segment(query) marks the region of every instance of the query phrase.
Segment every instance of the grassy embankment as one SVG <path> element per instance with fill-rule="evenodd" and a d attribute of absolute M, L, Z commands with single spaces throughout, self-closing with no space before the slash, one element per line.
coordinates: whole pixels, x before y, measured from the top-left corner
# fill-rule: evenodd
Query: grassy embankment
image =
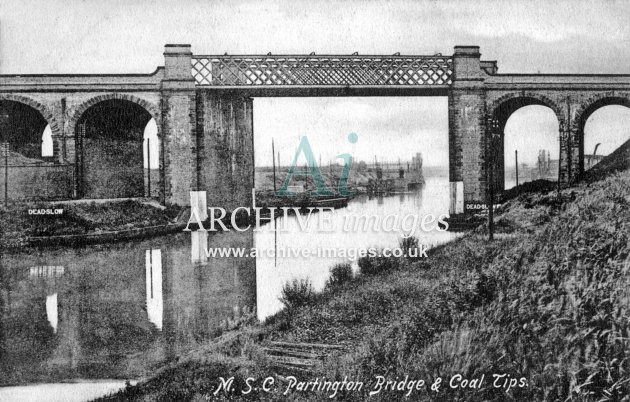
<path fill-rule="evenodd" d="M 100 203 L 67 203 L 47 204 L 43 207 L 37 204 L 0 207 L 0 221 L 3 225 L 0 229 L 0 246 L 7 248 L 24 246 L 27 237 L 94 234 L 160 225 L 172 224 L 180 211 L 177 207 L 160 208 L 154 205 L 131 200 L 127 201 Z M 57 216 L 53 215 L 28 215 L 28 209 L 63 209 L 63 214 Z"/>
<path fill-rule="evenodd" d="M 428 260 L 416 261 L 383 259 L 362 261 L 370 272 L 330 287 L 321 294 L 309 297 L 309 303 L 282 311 L 262 325 L 251 323 L 224 335 L 200 350 L 163 369 L 152 378 L 113 396 L 108 400 L 198 400 L 216 390 L 219 377 L 235 376 L 236 393 L 230 399 L 286 400 L 279 385 L 274 393 L 253 392 L 244 397 L 239 394 L 247 377 L 263 378 L 273 374 L 258 344 L 263 339 L 350 344 L 352 351 L 327 360 L 319 372 L 306 376 L 311 379 L 318 375 L 340 380 L 346 377 L 367 382 L 365 392 L 343 393 L 339 397 L 349 400 L 364 400 L 375 375 L 425 379 L 429 384 L 438 376 L 446 378 L 439 393 L 416 391 L 411 399 L 460 400 L 578 400 L 583 401 L 622 400 L 630 394 L 630 176 L 627 161 L 591 173 L 584 183 L 560 193 L 525 193 L 506 203 L 497 217 L 497 237 L 489 243 L 482 227 L 453 242 L 430 251 Z M 514 378 L 526 377 L 527 387 L 509 390 L 492 388 L 490 378 L 480 390 L 448 389 L 448 378 L 457 373 L 469 378 L 505 373 Z M 330 393 L 289 393 L 290 400 L 325 400 Z M 402 399 L 403 392 L 384 392 L 370 399 L 377 400 Z M 222 392 L 217 398 L 228 399 Z"/>

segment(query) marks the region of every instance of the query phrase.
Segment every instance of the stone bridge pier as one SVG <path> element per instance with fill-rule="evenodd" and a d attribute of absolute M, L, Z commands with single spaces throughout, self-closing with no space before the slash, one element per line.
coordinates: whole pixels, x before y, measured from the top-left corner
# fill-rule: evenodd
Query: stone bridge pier
<path fill-rule="evenodd" d="M 253 100 L 246 92 L 235 90 L 218 90 L 210 88 L 197 88 L 191 72 L 192 55 L 189 45 L 167 45 L 165 53 L 165 78 L 162 82 L 161 93 L 164 160 L 165 202 L 186 205 L 190 203 L 190 190 L 203 190 L 207 192 L 208 206 L 219 206 L 229 210 L 242 206 L 251 206 L 254 176 Z"/>

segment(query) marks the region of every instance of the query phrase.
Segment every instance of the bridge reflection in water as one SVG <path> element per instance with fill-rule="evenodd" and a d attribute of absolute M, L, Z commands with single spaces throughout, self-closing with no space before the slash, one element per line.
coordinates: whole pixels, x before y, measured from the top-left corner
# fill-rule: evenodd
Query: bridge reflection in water
<path fill-rule="evenodd" d="M 0 303 L 0 384 L 60 380 L 70 378 L 132 378 L 144 375 L 159 364 L 183 353 L 235 324 L 240 319 L 256 313 L 256 263 L 254 258 L 230 258 L 200 259 L 191 254 L 191 234 L 183 233 L 172 236 L 135 243 L 71 250 L 48 250 L 32 254 L 5 254 L 1 260 Z M 253 247 L 252 231 L 223 233 L 212 236 L 198 233 L 192 235 L 192 243 L 203 249 L 204 241 L 210 247 Z"/>

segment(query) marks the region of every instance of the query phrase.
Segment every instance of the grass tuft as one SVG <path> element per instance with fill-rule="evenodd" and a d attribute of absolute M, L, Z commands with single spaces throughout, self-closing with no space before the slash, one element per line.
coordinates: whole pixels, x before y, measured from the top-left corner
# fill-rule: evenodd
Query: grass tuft
<path fill-rule="evenodd" d="M 337 289 L 344 285 L 348 282 L 352 280 L 353 277 L 351 264 L 347 263 L 340 263 L 336 264 L 331 268 L 329 277 L 326 284 L 326 288 L 331 290 Z"/>
<path fill-rule="evenodd" d="M 281 293 L 280 300 L 288 310 L 292 310 L 306 305 L 313 302 L 315 298 L 315 292 L 311 282 L 309 279 L 294 279 L 283 286 Z"/>

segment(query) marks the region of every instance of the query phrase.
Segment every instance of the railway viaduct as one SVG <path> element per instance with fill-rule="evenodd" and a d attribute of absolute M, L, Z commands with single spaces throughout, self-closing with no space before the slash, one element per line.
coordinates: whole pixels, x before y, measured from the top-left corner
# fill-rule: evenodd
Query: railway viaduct
<path fill-rule="evenodd" d="M 519 108 L 529 105 L 544 105 L 554 111 L 559 123 L 560 162 L 559 173 L 561 183 L 570 184 L 584 172 L 584 125 L 589 116 L 600 107 L 612 104 L 630 106 L 630 75 L 572 74 L 499 74 L 496 61 L 483 61 L 478 46 L 456 46 L 452 55 L 271 55 L 193 55 L 190 45 L 165 45 L 164 64 L 150 74 L 66 75 L 0 75 L 0 134 L 12 152 L 34 158 L 43 128 L 48 125 L 52 133 L 53 155 L 45 162 L 52 170 L 56 166 L 67 167 L 53 175 L 35 175 L 28 179 L 36 194 L 38 187 L 67 185 L 67 191 L 56 198 L 111 198 L 143 195 L 142 130 L 151 119 L 156 122 L 160 149 L 158 192 L 161 203 L 188 204 L 190 190 L 207 190 L 208 205 L 230 209 L 251 204 L 251 190 L 254 184 L 253 97 L 378 96 L 448 96 L 450 213 L 464 212 L 470 204 L 485 202 L 489 177 L 494 177 L 497 190 L 503 187 L 503 131 L 508 118 Z"/>

